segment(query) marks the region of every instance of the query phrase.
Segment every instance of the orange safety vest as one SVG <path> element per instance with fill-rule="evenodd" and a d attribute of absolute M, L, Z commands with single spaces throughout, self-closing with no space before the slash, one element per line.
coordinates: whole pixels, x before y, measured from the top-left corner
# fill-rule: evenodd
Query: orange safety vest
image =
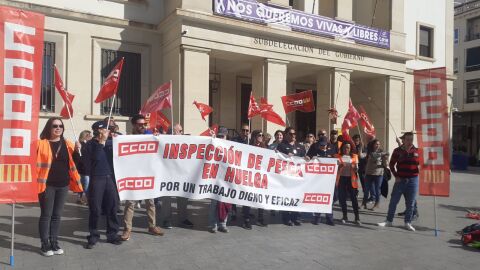
<path fill-rule="evenodd" d="M 353 168 L 353 166 L 351 166 L 351 179 L 352 187 L 356 189 L 358 189 L 359 185 L 358 184 L 358 177 L 357 173 Z M 353 154 L 352 157 L 352 164 L 358 164 L 358 156 L 357 154 Z M 339 181 L 341 172 L 344 168 L 344 167 L 340 168 L 337 174 L 336 185 L 338 186 Z M 336 156 L 340 162 L 341 163 L 343 163 L 342 158 L 341 160 L 342 155 L 339 154 Z"/>
<path fill-rule="evenodd" d="M 46 188 L 46 182 L 48 177 L 49 171 L 51 167 L 53 154 L 52 153 L 50 144 L 47 139 L 43 139 L 38 141 L 37 150 L 37 173 L 38 193 L 43 193 Z M 66 140 L 65 141 L 67 147 L 69 159 L 69 172 L 70 180 L 69 187 L 71 191 L 76 192 L 83 192 L 83 188 L 80 181 L 80 175 L 79 175 L 72 157 L 74 150 L 74 144 Z"/>

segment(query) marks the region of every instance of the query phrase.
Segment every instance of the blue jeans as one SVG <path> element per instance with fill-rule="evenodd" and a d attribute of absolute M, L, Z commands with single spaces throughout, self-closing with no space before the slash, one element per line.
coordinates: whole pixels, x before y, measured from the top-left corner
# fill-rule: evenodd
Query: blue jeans
<path fill-rule="evenodd" d="M 226 219 L 225 217 L 225 220 L 219 220 L 217 207 L 218 205 L 218 201 L 212 199 L 209 207 L 209 211 L 208 218 L 209 227 L 214 228 L 220 227 L 226 228 L 227 226 L 227 224 L 228 214 Z"/>
<path fill-rule="evenodd" d="M 80 175 L 80 180 L 84 191 L 83 192 L 83 193 L 79 193 L 80 197 L 81 196 L 84 194 L 87 196 L 88 196 L 88 190 L 90 177 L 87 175 Z"/>
<path fill-rule="evenodd" d="M 392 192 L 388 210 L 387 221 L 392 222 L 394 217 L 397 205 L 400 200 L 403 194 L 405 197 L 405 201 L 406 207 L 404 219 L 406 223 L 411 223 L 412 219 L 414 206 L 416 199 L 417 194 L 419 185 L 418 180 L 418 176 L 408 178 L 397 178 L 398 182 L 395 182 Z"/>
<path fill-rule="evenodd" d="M 381 195 L 381 188 L 383 181 L 383 175 L 367 175 L 366 178 L 367 189 L 370 195 L 370 200 L 376 202 L 374 203 L 379 203 Z"/>

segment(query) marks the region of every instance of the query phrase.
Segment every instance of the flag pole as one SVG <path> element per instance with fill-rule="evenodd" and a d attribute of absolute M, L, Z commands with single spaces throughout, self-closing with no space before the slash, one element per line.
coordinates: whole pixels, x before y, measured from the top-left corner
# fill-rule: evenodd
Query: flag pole
<path fill-rule="evenodd" d="M 108 131 L 109 129 L 110 120 L 111 118 L 114 105 L 115 97 L 116 99 L 116 93 L 115 95 L 114 93 L 113 98 L 109 114 L 108 118 L 107 129 Z"/>
<path fill-rule="evenodd" d="M 10 261 L 10 266 L 14 267 L 14 240 L 15 216 L 15 204 L 13 201 L 12 206 L 12 212 L 11 229 L 11 244 Z"/>
<path fill-rule="evenodd" d="M 436 201 L 436 195 L 433 196 L 434 200 L 433 199 L 434 207 L 434 219 L 435 233 L 435 237 L 438 237 L 439 236 L 439 232 L 437 224 L 437 209 L 436 204 L 437 206 Z"/>
<path fill-rule="evenodd" d="M 70 124 L 71 124 L 74 135 L 74 141 L 77 142 L 79 141 L 79 137 L 77 135 L 76 129 L 74 123 L 72 119 L 72 115 L 69 109 L 69 106 L 64 103 L 64 105 L 66 108 L 68 113 Z M 67 99 L 69 100 L 68 98 L 69 96 L 67 91 L 65 91 L 66 95 L 67 95 Z M 78 151 L 79 155 L 82 156 L 81 151 Z M 73 104 L 70 103 L 72 106 L 73 108 Z"/>
<path fill-rule="evenodd" d="M 174 124 L 173 109 L 173 82 L 174 81 L 170 80 L 170 92 L 172 99 L 170 102 L 171 104 L 170 108 L 171 120 L 171 133 L 173 136 L 173 130 L 175 123 Z"/>
<path fill-rule="evenodd" d="M 286 120 L 287 126 L 291 126 L 290 125 L 288 117 L 288 114 L 286 114 Z"/>

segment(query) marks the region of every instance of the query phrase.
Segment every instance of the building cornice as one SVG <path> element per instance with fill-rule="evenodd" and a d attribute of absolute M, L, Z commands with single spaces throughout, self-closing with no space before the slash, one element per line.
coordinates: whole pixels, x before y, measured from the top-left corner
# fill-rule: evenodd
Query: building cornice
<path fill-rule="evenodd" d="M 93 23 L 102 25 L 126 28 L 139 29 L 152 31 L 156 31 L 156 25 L 129 20 L 121 19 L 98 15 L 91 14 L 67 9 L 62 9 L 38 4 L 21 2 L 10 0 L 0 0 L 0 5 L 26 10 L 43 14 L 50 17 L 74 20 L 89 23 Z"/>
<path fill-rule="evenodd" d="M 233 30 L 237 30 L 240 32 L 247 32 L 260 35 L 274 35 L 279 39 L 283 38 L 287 40 L 296 39 L 297 41 L 309 43 L 309 44 L 334 49 L 338 51 L 348 51 L 367 56 L 399 62 L 404 62 L 415 59 L 415 56 L 402 52 L 381 49 L 365 45 L 352 43 L 318 36 L 305 33 L 291 31 L 270 27 L 249 22 L 231 19 L 218 16 L 209 13 L 198 11 L 181 9 L 177 9 L 171 14 L 159 25 L 158 30 L 162 31 L 161 25 L 167 25 L 178 16 L 183 20 L 212 25 L 229 33 Z"/>

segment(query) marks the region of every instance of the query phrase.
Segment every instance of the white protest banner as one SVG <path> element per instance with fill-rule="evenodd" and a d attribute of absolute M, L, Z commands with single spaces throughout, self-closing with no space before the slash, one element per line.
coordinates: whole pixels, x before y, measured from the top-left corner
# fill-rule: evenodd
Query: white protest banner
<path fill-rule="evenodd" d="M 195 199 L 213 199 L 235 204 L 265 209 L 310 212 L 331 213 L 337 168 L 337 159 L 317 159 L 307 162 L 302 158 L 286 156 L 270 150 L 216 138 L 196 136 L 164 135 L 159 136 L 147 135 L 127 135 L 114 137 L 113 143 L 114 168 L 120 200 L 139 200 L 165 196 L 174 196 Z"/>

